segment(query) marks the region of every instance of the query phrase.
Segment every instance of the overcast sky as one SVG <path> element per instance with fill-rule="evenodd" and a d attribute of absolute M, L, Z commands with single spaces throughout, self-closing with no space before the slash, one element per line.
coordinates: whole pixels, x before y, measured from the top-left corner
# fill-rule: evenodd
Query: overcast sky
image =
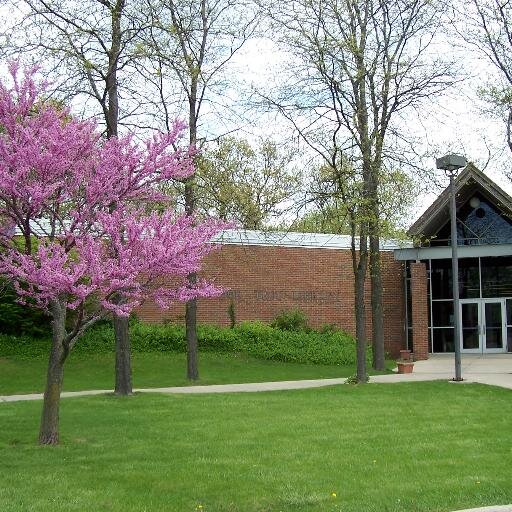
<path fill-rule="evenodd" d="M 503 169 L 510 168 L 511 160 L 505 138 L 505 124 L 501 118 L 492 118 L 484 111 L 488 106 L 478 97 L 477 88 L 484 85 L 483 76 L 489 83 L 494 79 L 494 69 L 476 53 L 467 49 L 454 37 L 453 45 L 448 42 L 444 44 L 445 51 L 456 55 L 463 71 L 460 77 L 465 79 L 447 93 L 445 97 L 435 99 L 430 105 L 426 105 L 420 122 L 416 118 L 410 129 L 418 135 L 428 149 L 439 156 L 451 152 L 463 154 L 468 160 L 473 162 L 501 186 L 507 192 L 512 195 L 512 184 L 503 174 Z M 257 88 L 272 82 L 273 77 L 279 72 L 283 59 L 276 44 L 271 39 L 261 38 L 248 42 L 234 63 L 244 77 Z M 418 215 L 430 205 L 440 191 L 439 189 L 429 194 L 423 194 L 419 197 L 413 215 Z M 435 162 L 433 158 L 428 164 L 435 169 Z M 269 127 L 262 125 L 261 129 L 268 133 Z M 442 176 L 441 181 L 447 184 L 447 180 Z"/>
<path fill-rule="evenodd" d="M 486 105 L 478 98 L 477 88 L 493 80 L 494 69 L 474 51 L 470 51 L 462 45 L 454 32 L 452 41 L 448 35 L 443 44 L 443 51 L 455 55 L 464 71 L 460 77 L 466 79 L 454 88 L 444 98 L 436 99 L 421 114 L 421 122 L 417 119 L 408 128 L 424 142 L 425 147 L 439 156 L 451 152 L 457 152 L 465 156 L 479 167 L 484 169 L 487 174 L 508 192 L 512 196 L 512 183 L 502 175 L 503 169 L 510 168 L 511 162 L 505 140 L 505 126 L 502 120 L 497 118 L 492 119 L 484 111 Z M 271 38 L 256 38 L 247 42 L 230 65 L 232 73 L 243 77 L 244 85 L 241 89 L 235 88 L 230 91 L 234 101 L 238 100 L 237 95 L 247 95 L 252 87 L 258 89 L 265 88 L 278 75 L 286 56 L 281 52 Z M 284 132 L 290 134 L 290 129 L 285 123 L 274 116 L 264 116 L 254 113 L 249 116 L 256 124 L 244 126 L 241 131 L 242 136 L 267 136 Z M 419 197 L 413 215 L 417 216 L 432 202 L 440 190 L 436 190 L 429 194 L 424 194 Z M 2 17 L 7 21 L 13 17 L 0 7 L 0 22 Z M 436 167 L 433 158 L 426 166 Z"/>

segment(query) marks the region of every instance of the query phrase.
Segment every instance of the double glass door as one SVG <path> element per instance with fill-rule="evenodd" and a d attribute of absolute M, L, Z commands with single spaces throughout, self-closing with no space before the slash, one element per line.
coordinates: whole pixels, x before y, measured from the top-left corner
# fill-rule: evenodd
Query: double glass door
<path fill-rule="evenodd" d="M 506 306 L 505 299 L 465 299 L 460 301 L 460 310 L 462 352 L 473 353 L 497 353 L 506 351 Z"/>

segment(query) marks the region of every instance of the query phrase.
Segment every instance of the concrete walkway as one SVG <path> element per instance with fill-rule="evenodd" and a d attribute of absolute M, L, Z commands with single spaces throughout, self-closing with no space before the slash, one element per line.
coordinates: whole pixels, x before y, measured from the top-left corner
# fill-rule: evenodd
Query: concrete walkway
<path fill-rule="evenodd" d="M 134 389 L 135 392 L 144 393 L 187 394 L 220 393 L 253 392 L 289 390 L 324 387 L 345 383 L 345 378 L 287 381 L 235 384 Z M 512 389 L 512 354 L 480 355 L 463 355 L 462 360 L 462 375 L 465 382 L 474 382 Z M 370 378 L 370 383 L 386 383 L 413 382 L 452 379 L 454 374 L 454 358 L 452 354 L 441 354 L 431 356 L 429 360 L 416 362 L 413 374 L 393 374 L 374 376 Z M 40 400 L 44 397 L 42 393 L 0 396 L 0 402 L 7 402 Z M 61 398 L 111 394 L 114 390 L 89 390 L 73 392 L 63 392 Z"/>
<path fill-rule="evenodd" d="M 480 508 L 475 508 L 456 511 L 457 512 L 512 512 L 512 503 L 511 505 L 493 506 L 484 507 Z"/>
<path fill-rule="evenodd" d="M 505 354 L 466 354 L 462 355 L 461 363 L 462 375 L 464 382 L 474 382 L 512 389 L 512 353 Z M 454 354 L 434 354 L 428 360 L 415 362 L 413 374 L 372 376 L 370 382 L 388 383 L 439 380 L 451 380 L 454 376 Z"/>
<path fill-rule="evenodd" d="M 187 394 L 224 393 L 250 392 L 274 391 L 313 388 L 330 386 L 344 383 L 346 378 L 334 378 L 332 379 L 324 379 L 270 382 L 235 384 L 196 386 L 170 387 L 154 388 L 144 388 L 134 389 L 134 392 L 141 393 Z M 0 396 L 0 402 L 28 401 L 35 400 L 40 400 L 44 397 L 42 393 Z M 88 391 L 65 392 L 61 394 L 61 398 L 86 396 L 106 394 L 112 394 L 114 390 L 86 390 Z"/>

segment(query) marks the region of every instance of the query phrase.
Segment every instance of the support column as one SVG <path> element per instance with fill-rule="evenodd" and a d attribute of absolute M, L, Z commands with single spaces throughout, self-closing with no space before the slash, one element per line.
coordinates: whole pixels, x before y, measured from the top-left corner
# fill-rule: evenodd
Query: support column
<path fill-rule="evenodd" d="M 423 360 L 428 359 L 429 350 L 428 331 L 428 313 L 427 278 L 426 264 L 421 262 L 410 262 L 411 286 L 412 314 L 413 348 L 414 356 L 415 360 Z"/>

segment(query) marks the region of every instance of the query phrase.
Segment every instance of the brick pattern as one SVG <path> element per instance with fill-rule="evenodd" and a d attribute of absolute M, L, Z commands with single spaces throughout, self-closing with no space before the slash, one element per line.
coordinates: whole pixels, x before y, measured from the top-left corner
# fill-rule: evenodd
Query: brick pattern
<path fill-rule="evenodd" d="M 355 335 L 354 300 L 354 282 L 350 250 L 245 245 L 224 245 L 222 249 L 209 255 L 201 273 L 227 289 L 225 294 L 220 298 L 202 299 L 198 300 L 198 322 L 229 326 L 228 308 L 230 301 L 234 301 L 237 321 L 258 320 L 269 322 L 281 311 L 299 307 L 307 316 L 311 326 L 319 327 L 325 324 L 334 324 Z M 382 252 L 383 276 L 383 305 L 386 349 L 393 357 L 397 357 L 400 349 L 405 347 L 403 263 L 394 260 L 393 252 Z M 152 303 L 146 303 L 136 312 L 143 321 L 160 322 L 167 320 L 183 321 L 185 308 L 181 303 L 166 311 L 162 311 Z M 371 337 L 370 283 L 368 277 L 366 305 L 368 338 Z"/>
<path fill-rule="evenodd" d="M 425 263 L 417 262 L 410 262 L 411 284 L 412 315 L 413 337 L 413 345 L 414 359 L 419 360 L 428 359 L 429 348 L 428 337 L 428 307 L 427 284 L 427 273 Z"/>

